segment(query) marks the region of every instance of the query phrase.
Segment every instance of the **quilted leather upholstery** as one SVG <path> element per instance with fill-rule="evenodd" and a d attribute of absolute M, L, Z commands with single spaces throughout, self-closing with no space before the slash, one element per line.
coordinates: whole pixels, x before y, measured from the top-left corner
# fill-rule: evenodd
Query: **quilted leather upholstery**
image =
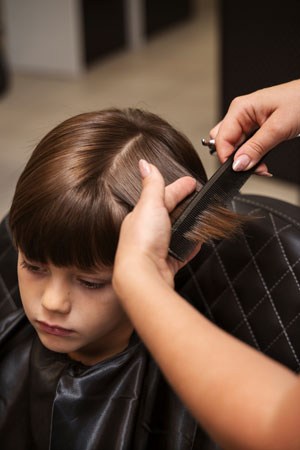
<path fill-rule="evenodd" d="M 5 308 L 5 311 L 1 310 L 0 312 L 1 318 L 13 311 L 20 307 L 21 303 L 17 279 L 17 254 L 13 245 L 8 223 L 8 218 L 6 217 L 0 224 L 0 297 L 3 301 L 1 302 L 2 308 Z"/>
<path fill-rule="evenodd" d="M 300 208 L 278 200 L 259 196 L 242 195 L 235 198 L 232 204 L 234 210 L 257 218 L 246 225 L 242 235 L 232 240 L 214 242 L 204 247 L 177 280 L 177 286 L 181 293 L 216 324 L 257 349 L 286 365 L 296 372 L 300 372 Z"/>

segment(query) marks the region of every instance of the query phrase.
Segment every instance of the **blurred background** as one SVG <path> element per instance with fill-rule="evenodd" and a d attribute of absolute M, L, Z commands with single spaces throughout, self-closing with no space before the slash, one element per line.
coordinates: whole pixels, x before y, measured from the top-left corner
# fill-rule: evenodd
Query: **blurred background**
<path fill-rule="evenodd" d="M 300 35 L 298 31 L 299 0 L 287 0 L 277 6 L 272 3 L 272 15 L 270 11 L 270 2 L 253 1 L 244 3 L 236 0 L 16 0 L 0 0 L 0 211 L 1 217 L 8 211 L 17 179 L 34 147 L 49 130 L 63 120 L 78 113 L 115 106 L 120 107 L 133 106 L 147 109 L 160 115 L 188 136 L 198 150 L 209 177 L 218 166 L 217 158 L 201 145 L 201 138 L 208 136 L 209 130 L 220 120 L 233 97 L 267 86 L 300 77 Z M 269 164 L 274 176 L 271 180 L 254 175 L 244 188 L 243 192 L 271 196 L 300 205 L 300 139 L 274 150 Z"/>

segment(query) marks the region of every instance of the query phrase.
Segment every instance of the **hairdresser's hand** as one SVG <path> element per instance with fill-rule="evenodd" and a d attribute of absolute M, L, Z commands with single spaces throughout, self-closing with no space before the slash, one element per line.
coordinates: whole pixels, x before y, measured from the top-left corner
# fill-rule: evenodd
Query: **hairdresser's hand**
<path fill-rule="evenodd" d="M 169 214 L 182 199 L 195 190 L 196 181 L 189 177 L 183 177 L 165 188 L 164 181 L 157 168 L 141 160 L 140 169 L 143 180 L 143 188 L 141 196 L 135 208 L 125 219 L 122 224 L 119 243 L 115 261 L 113 282 L 116 291 L 121 284 L 130 284 L 130 274 L 134 273 L 133 283 L 137 277 L 143 276 L 147 273 L 160 278 L 172 286 L 175 273 L 185 264 L 176 260 L 168 255 L 168 250 L 171 232 L 171 225 Z"/>
<path fill-rule="evenodd" d="M 231 104 L 227 113 L 222 121 L 210 131 L 210 136 L 216 140 L 216 148 L 221 162 L 224 162 L 237 146 L 252 132 L 256 129 L 258 129 L 252 137 L 243 145 L 240 148 L 235 155 L 233 167 L 237 171 L 250 169 L 270 150 L 279 143 L 297 136 L 300 132 L 300 80 L 296 80 L 291 82 L 260 90 L 247 95 L 235 98 Z M 266 164 L 261 164 L 257 170 L 258 173 L 268 175 Z"/>

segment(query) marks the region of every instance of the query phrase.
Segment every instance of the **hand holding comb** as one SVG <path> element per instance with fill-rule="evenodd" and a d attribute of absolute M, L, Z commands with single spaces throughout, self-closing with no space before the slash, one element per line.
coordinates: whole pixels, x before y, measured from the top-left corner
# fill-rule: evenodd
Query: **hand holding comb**
<path fill-rule="evenodd" d="M 203 242 L 213 238 L 222 238 L 228 235 L 228 231 L 237 229 L 243 221 L 240 217 L 225 207 L 239 191 L 256 169 L 261 161 L 250 170 L 237 172 L 232 169 L 234 155 L 239 146 L 232 155 L 228 158 L 204 185 L 201 190 L 195 193 L 192 197 L 190 202 L 173 224 L 169 252 L 170 255 L 181 261 L 186 260 L 200 240 Z M 214 147 L 214 140 L 207 141 L 202 140 L 202 143 L 209 146 L 212 154 Z M 234 225 L 231 220 L 236 222 Z"/>

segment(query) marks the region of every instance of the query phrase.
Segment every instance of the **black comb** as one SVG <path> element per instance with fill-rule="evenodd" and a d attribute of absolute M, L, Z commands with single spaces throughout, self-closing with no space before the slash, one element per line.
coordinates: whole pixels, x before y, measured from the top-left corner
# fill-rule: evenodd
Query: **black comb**
<path fill-rule="evenodd" d="M 172 233 L 169 248 L 169 254 L 180 261 L 184 261 L 191 253 L 197 244 L 193 241 L 185 237 L 186 233 L 193 228 L 199 217 L 207 209 L 217 205 L 226 206 L 239 191 L 253 173 L 261 161 L 250 170 L 237 172 L 232 169 L 232 165 L 235 151 L 227 160 L 212 176 L 205 184 L 200 191 L 194 194 L 190 202 L 180 215 L 175 221 L 172 226 Z"/>

